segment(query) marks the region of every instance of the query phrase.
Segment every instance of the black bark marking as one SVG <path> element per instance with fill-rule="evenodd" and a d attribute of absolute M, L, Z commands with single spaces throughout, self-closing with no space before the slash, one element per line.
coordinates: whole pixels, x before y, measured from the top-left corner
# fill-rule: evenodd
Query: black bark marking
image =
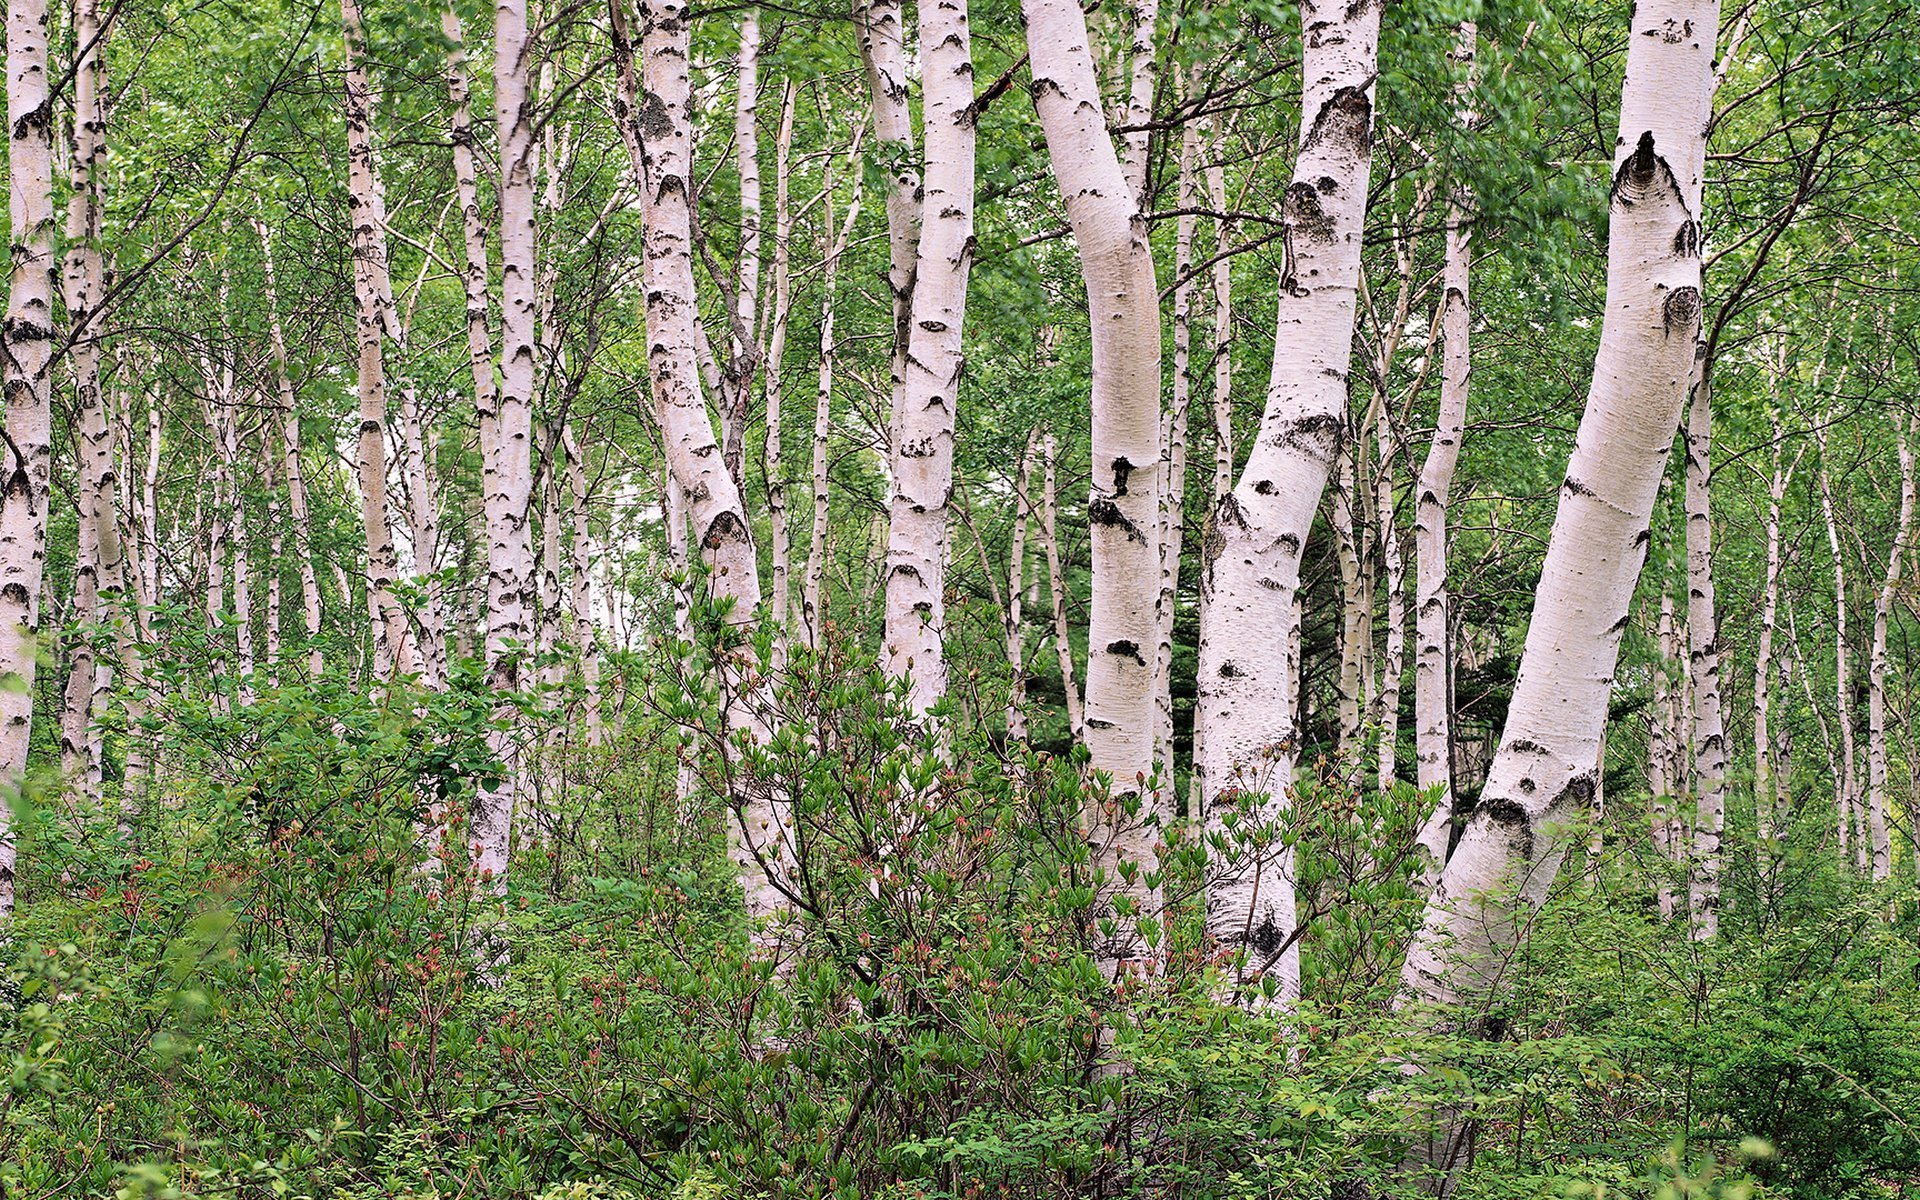
<path fill-rule="evenodd" d="M 1701 317 L 1702 303 L 1699 289 L 1691 286 L 1685 286 L 1674 290 L 1667 298 L 1663 312 L 1665 332 L 1671 334 L 1678 332 L 1690 336 L 1696 332 Z"/>
<path fill-rule="evenodd" d="M 1130 658 L 1139 665 L 1143 667 L 1147 665 L 1146 661 L 1141 653 L 1139 644 L 1133 641 L 1122 639 L 1109 643 L 1107 650 L 1109 654 Z"/>
<path fill-rule="evenodd" d="M 1118 496 L 1128 495 L 1128 482 L 1131 474 L 1136 468 L 1125 455 L 1113 459 L 1112 470 L 1114 482 L 1114 494 Z"/>

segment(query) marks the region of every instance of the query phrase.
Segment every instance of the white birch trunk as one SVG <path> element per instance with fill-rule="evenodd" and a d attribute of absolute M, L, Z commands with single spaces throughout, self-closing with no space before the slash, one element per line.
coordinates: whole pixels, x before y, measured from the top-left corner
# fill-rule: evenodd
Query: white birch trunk
<path fill-rule="evenodd" d="M 1777 760 L 1771 717 L 1773 654 L 1782 570 L 1781 516 L 1791 471 L 1784 452 L 1778 413 L 1771 422 L 1775 443 L 1765 519 L 1765 557 L 1759 630 L 1754 663 L 1753 690 L 1754 804 L 1758 847 L 1763 885 L 1769 880 L 1781 845 L 1775 821 L 1778 810 Z"/>
<path fill-rule="evenodd" d="M 1135 195 L 1128 185 L 1104 118 L 1084 14 L 1075 0 L 1024 0 L 1034 101 L 1077 247 L 1089 304 L 1092 370 L 1089 529 L 1093 568 L 1084 728 L 1092 770 L 1110 778 L 1112 795 L 1087 822 L 1099 864 L 1122 875 L 1136 872 L 1123 889 L 1143 913 L 1156 903 L 1148 877 L 1157 877 L 1155 804 L 1146 796 L 1137 814 L 1129 811 L 1153 770 L 1153 691 L 1159 568 L 1158 530 L 1163 473 L 1160 450 L 1161 329 L 1154 263 Z M 1138 957 L 1131 921 L 1121 920 L 1114 941 L 1100 952 L 1116 960 Z"/>
<path fill-rule="evenodd" d="M 1153 758 L 1158 786 L 1157 801 L 1161 812 L 1172 813 L 1175 808 L 1174 776 L 1175 772 L 1172 665 L 1185 515 L 1184 509 L 1192 387 L 1191 339 L 1192 282 L 1188 279 L 1197 224 L 1195 175 L 1200 133 L 1198 126 L 1188 122 L 1182 137 L 1176 192 L 1181 215 L 1177 217 L 1174 258 L 1172 404 L 1164 422 L 1163 443 L 1165 486 L 1158 527 L 1160 587 L 1156 613 Z M 1136 41 L 1136 56 L 1142 50 Z"/>
<path fill-rule="evenodd" d="M 1130 191 L 1138 205 L 1145 206 L 1151 142 L 1150 123 L 1153 117 L 1155 78 L 1155 50 L 1158 15 L 1158 0 L 1134 0 L 1132 7 L 1132 27 L 1128 66 L 1129 90 L 1126 119 L 1124 174 Z M 1182 201 L 1179 207 L 1190 208 L 1190 202 Z M 1191 121 L 1185 127 L 1193 129 Z"/>
<path fill-rule="evenodd" d="M 1405 571 L 1399 531 L 1396 520 L 1394 443 L 1390 409 L 1383 395 L 1377 410 L 1376 443 L 1377 453 L 1376 504 L 1383 576 L 1385 630 L 1381 660 L 1380 685 L 1375 707 L 1378 714 L 1377 789 L 1383 796 L 1391 791 L 1398 777 L 1399 695 L 1405 667 Z"/>
<path fill-rule="evenodd" d="M 784 666 L 788 633 L 793 615 L 791 533 L 784 449 L 784 364 L 791 306 L 791 153 L 796 111 L 797 88 L 791 80 L 783 88 L 780 124 L 776 140 L 773 300 L 765 353 L 765 470 L 770 541 L 770 610 L 778 630 L 776 671 Z"/>
<path fill-rule="evenodd" d="M 570 528 L 570 585 L 569 600 L 573 647 L 580 674 L 586 745 L 597 746 L 604 740 L 604 725 L 600 694 L 599 639 L 592 612 L 591 585 L 594 546 L 589 517 L 589 487 L 585 464 L 571 428 L 565 428 L 561 437 L 566 460 L 568 517 Z"/>
<path fill-rule="evenodd" d="M 384 339 L 393 332 L 385 232 L 386 218 L 373 150 L 373 97 L 364 61 L 363 32 L 358 0 L 342 0 L 343 25 L 346 33 L 347 79 L 344 95 L 349 157 L 349 208 L 353 246 L 358 360 L 359 432 L 356 464 L 367 553 L 367 601 L 374 632 L 375 673 L 381 680 L 414 672 L 416 665 L 405 615 L 394 592 L 398 567 L 387 511 L 385 434 L 386 402 Z"/>
<path fill-rule="evenodd" d="M 1441 392 L 1434 433 L 1416 485 L 1415 518 L 1416 579 L 1415 624 L 1415 724 L 1417 784 L 1422 791 L 1437 791 L 1437 803 L 1417 834 L 1431 882 L 1436 881 L 1447 857 L 1453 822 L 1451 711 L 1452 707 L 1448 519 L 1450 492 L 1464 434 L 1471 375 L 1471 330 L 1470 281 L 1471 247 L 1470 196 L 1457 189 L 1448 213 L 1443 274 Z M 1472 22 L 1461 23 L 1455 55 L 1464 60 L 1469 86 L 1477 53 L 1477 29 Z M 1462 113 L 1463 124 L 1472 120 L 1470 111 Z"/>
<path fill-rule="evenodd" d="M 853 174 L 853 192 L 845 218 L 826 253 L 821 267 L 822 301 L 810 467 L 812 519 L 802 592 L 801 625 L 807 646 L 816 651 L 823 649 L 828 618 L 824 585 L 829 524 L 829 458 L 833 388 L 837 360 L 836 355 L 834 306 L 839 260 L 849 242 L 861 205 L 860 173 L 856 165 Z M 822 191 L 823 229 L 833 231 L 832 204 L 833 181 L 830 162 Z M 853 140 L 854 156 L 857 161 L 860 140 L 859 126 Z"/>
<path fill-rule="evenodd" d="M 103 618 L 117 615 L 118 603 L 103 606 L 118 588 L 118 565 L 106 551 L 118 545 L 117 479 L 113 460 L 113 436 L 102 391 L 99 341 L 91 326 L 104 283 L 101 250 L 101 169 L 105 154 L 103 32 L 96 0 L 74 0 L 72 30 L 79 60 L 73 65 L 73 112 L 63 289 L 68 318 L 75 328 L 68 359 L 75 386 L 78 521 L 71 621 L 78 631 L 71 651 L 62 723 L 62 769 L 90 811 L 101 800 L 102 734 L 97 721 L 112 672 L 111 656 L 97 654 L 94 644 Z"/>
<path fill-rule="evenodd" d="M 1065 706 L 1072 742 L 1077 745 L 1085 743 L 1085 717 L 1083 704 L 1075 678 L 1074 663 L 1066 611 L 1066 590 L 1058 535 L 1057 446 L 1055 438 L 1049 433 L 1043 444 L 1043 480 L 1040 510 L 1040 527 L 1048 569 L 1051 621 L 1057 660 L 1062 679 Z"/>
<path fill-rule="evenodd" d="M 1283 209 L 1287 261 L 1279 286 L 1277 338 L 1261 427 L 1237 486 L 1218 504 L 1201 567 L 1210 607 L 1199 654 L 1199 720 L 1205 725 L 1204 754 L 1197 764 L 1210 840 L 1231 860 L 1209 888 L 1209 929 L 1222 946 L 1247 951 L 1242 977 L 1275 971 L 1281 1001 L 1297 999 L 1299 986 L 1293 887 L 1289 866 L 1275 839 L 1251 861 L 1231 847 L 1220 822 L 1238 794 L 1255 797 L 1253 825 L 1277 823 L 1285 811 L 1294 751 L 1294 683 L 1284 665 L 1302 549 L 1343 437 L 1372 139 L 1372 89 L 1376 73 L 1381 3 L 1302 0 L 1306 52 L 1299 152 Z"/>
<path fill-rule="evenodd" d="M 48 26 L 45 0 L 13 0 L 7 12 L 8 152 L 11 269 L 0 378 L 4 383 L 8 445 L 0 517 L 0 684 L 0 788 L 15 789 L 22 782 L 27 764 L 51 475 L 51 410 L 50 381 L 55 277 L 51 93 L 48 72 Z M 0 807 L 0 923 L 10 919 L 14 904 L 17 845 L 9 804 Z"/>
<path fill-rule="evenodd" d="M 1402 981 L 1414 997 L 1439 1003 L 1483 994 L 1498 984 L 1518 927 L 1512 889 L 1524 905 L 1543 899 L 1564 853 L 1555 829 L 1583 815 L 1595 794 L 1595 773 L 1621 637 L 1645 553 L 1650 518 L 1690 379 L 1701 314 L 1700 198 L 1719 12 L 1715 0 L 1642 0 L 1632 22 L 1612 185 L 1606 306 L 1592 387 L 1566 475 L 1508 720 L 1477 808 L 1443 873 L 1408 955 Z"/>
<path fill-rule="evenodd" d="M 1719 661 L 1718 618 L 1712 573 L 1711 532 L 1711 363 L 1698 362 L 1684 436 L 1686 452 L 1685 508 L 1688 585 L 1689 672 L 1693 686 L 1689 726 L 1695 785 L 1689 888 L 1690 934 L 1696 942 L 1717 937 L 1725 811 L 1727 755 Z"/>
<path fill-rule="evenodd" d="M 1892 871 L 1888 805 L 1888 754 L 1886 722 L 1889 626 L 1913 535 L 1916 497 L 1915 451 L 1903 418 L 1894 416 L 1901 477 L 1899 515 L 1883 581 L 1876 596 L 1869 662 L 1868 724 L 1868 785 L 1866 826 L 1871 878 L 1876 881 L 1890 879 Z"/>
<path fill-rule="evenodd" d="M 1022 455 L 1009 551 L 1007 602 L 1005 610 L 1005 650 L 1009 665 L 1010 689 L 1005 717 L 1008 743 L 1024 748 L 1030 739 L 1027 711 L 1027 676 L 1025 660 L 1025 578 L 1029 527 L 1033 506 L 1034 467 L 1039 445 L 1039 434 L 1031 431 Z"/>
<path fill-rule="evenodd" d="M 883 650 L 883 665 L 889 676 L 907 680 L 909 707 L 917 715 L 926 714 L 945 694 L 945 587 L 955 428 L 962 363 L 962 337 L 972 253 L 975 179 L 975 115 L 973 109 L 973 69 L 966 0 L 932 0 L 921 7 L 922 78 L 926 158 L 922 222 L 918 232 L 908 307 L 904 381 L 897 389 L 892 423 Z"/>
<path fill-rule="evenodd" d="M 1824 427 L 1818 434 L 1820 456 L 1819 479 L 1822 511 L 1834 572 L 1835 620 L 1835 700 L 1840 749 L 1836 821 L 1840 858 L 1862 866 L 1861 849 L 1855 834 L 1857 828 L 1858 786 L 1853 694 L 1851 668 L 1852 659 L 1848 628 L 1850 602 L 1841 543 L 1833 501 L 1827 442 Z"/>
<path fill-rule="evenodd" d="M 312 546 L 311 515 L 301 455 L 300 421 L 297 398 L 288 367 L 287 349 L 279 310 L 270 231 L 264 221 L 255 219 L 255 230 L 261 242 L 270 342 L 276 379 L 277 413 L 283 469 L 286 478 L 293 553 L 301 584 L 303 629 L 309 678 L 318 678 L 323 669 L 323 652 L 319 643 L 322 618 L 322 602 Z M 156 404 L 150 408 L 150 469 L 145 483 L 147 503 L 151 504 L 154 478 L 157 473 L 158 429 Z"/>
<path fill-rule="evenodd" d="M 484 235 L 470 218 L 465 220 L 469 355 L 475 379 L 482 459 L 482 492 L 487 544 L 486 657 L 490 688 L 504 698 L 525 688 L 524 657 L 533 638 L 534 570 L 530 523 L 532 465 L 532 408 L 537 366 L 537 238 L 533 114 L 530 94 L 527 14 L 524 0 L 502 0 L 495 8 L 495 113 L 500 165 L 499 191 L 502 279 L 501 371 L 495 387 L 489 355 L 486 387 L 480 384 L 480 342 L 489 343 L 484 296 L 476 304 L 475 288 L 486 289 Z M 481 889 L 504 895 L 514 813 L 525 784 L 511 709 L 505 705 L 497 712 L 488 741 L 503 767 L 498 785 L 477 795 L 467 836 Z M 460 194 L 461 207 L 477 212 L 477 203 Z M 456 158 L 456 192 L 465 190 Z"/>
<path fill-rule="evenodd" d="M 1658 661 L 1653 683 L 1653 729 L 1649 741 L 1648 789 L 1652 799 L 1650 819 L 1653 843 L 1658 855 L 1657 905 L 1662 919 L 1671 919 L 1675 912 L 1675 899 L 1667 867 L 1678 857 L 1673 826 L 1676 812 L 1675 797 L 1678 782 L 1674 768 L 1679 735 L 1679 698 L 1673 685 L 1673 674 L 1677 669 L 1677 639 L 1674 601 L 1667 577 L 1667 565 L 1660 563 L 1661 591 L 1657 633 Z"/>
<path fill-rule="evenodd" d="M 756 557 L 739 489 L 721 459 L 701 385 L 694 351 L 696 303 L 693 272 L 690 51 L 692 26 L 683 0 L 643 0 L 641 6 L 644 89 L 636 79 L 622 21 L 614 30 L 621 81 L 615 115 L 628 142 L 645 201 L 644 280 L 649 365 L 655 411 L 673 475 L 684 492 L 714 601 L 730 607 L 727 620 L 740 625 L 753 621 L 761 596 Z M 757 924 L 778 917 L 787 907 L 783 893 L 790 860 L 786 816 L 769 796 L 734 798 L 734 821 L 729 824 L 732 853 L 750 916 Z"/>

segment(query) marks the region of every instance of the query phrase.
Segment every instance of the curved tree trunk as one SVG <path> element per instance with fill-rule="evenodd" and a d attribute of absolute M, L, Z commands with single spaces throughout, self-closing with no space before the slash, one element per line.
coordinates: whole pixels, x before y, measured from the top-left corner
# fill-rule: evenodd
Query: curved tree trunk
<path fill-rule="evenodd" d="M 1611 197 L 1606 308 L 1591 390 L 1563 487 L 1505 731 L 1474 814 L 1446 867 L 1408 954 L 1402 981 L 1413 997 L 1441 1003 L 1485 995 L 1500 982 L 1517 929 L 1514 888 L 1522 905 L 1543 899 L 1564 853 L 1554 829 L 1586 813 L 1596 786 L 1595 772 L 1621 638 L 1645 553 L 1649 521 L 1691 375 L 1701 316 L 1700 202 L 1718 14 L 1715 0 L 1642 0 L 1632 20 Z"/>
<path fill-rule="evenodd" d="M 724 464 L 702 390 L 694 348 L 696 300 L 693 266 L 690 60 L 691 24 L 683 0 L 643 0 L 641 6 L 644 91 L 635 76 L 632 50 L 621 18 L 614 23 L 615 53 L 620 75 L 616 117 L 625 136 L 645 201 L 644 278 L 649 366 L 655 412 L 673 475 L 684 492 L 713 600 L 728 607 L 728 621 L 743 625 L 753 621 L 761 596 L 756 556 L 740 493 Z M 735 820 L 729 824 L 732 855 L 751 917 L 760 922 L 784 912 L 789 839 L 785 816 L 766 795 L 734 798 Z"/>
<path fill-rule="evenodd" d="M 1294 682 L 1284 665 L 1302 549 L 1344 437 L 1347 393 L 1372 142 L 1372 99 L 1381 11 L 1379 0 L 1302 0 L 1306 50 L 1299 150 L 1283 211 L 1288 259 L 1280 287 L 1276 344 L 1262 423 L 1238 483 L 1216 508 L 1203 558 L 1202 580 L 1209 607 L 1198 672 L 1199 720 L 1205 725 L 1204 754 L 1198 764 L 1209 836 L 1229 861 L 1209 888 L 1209 930 L 1223 947 L 1245 949 L 1243 978 L 1275 971 L 1281 1001 L 1297 998 L 1299 986 L 1293 886 L 1277 837 L 1258 847 L 1233 847 L 1221 820 L 1241 796 L 1255 797 L 1254 826 L 1276 823 L 1285 811 L 1294 750 Z"/>
<path fill-rule="evenodd" d="M 1159 568 L 1158 527 L 1163 474 L 1159 444 L 1161 329 L 1153 259 L 1135 197 L 1126 180 L 1103 114 L 1084 15 L 1074 0 L 1024 0 L 1036 112 L 1045 131 L 1052 168 L 1077 245 L 1090 311 L 1092 372 L 1091 486 L 1088 515 L 1093 571 L 1085 709 L 1086 740 L 1092 769 L 1111 778 L 1112 796 L 1087 823 L 1101 865 L 1116 871 L 1138 870 L 1125 889 L 1135 905 L 1151 906 L 1147 877 L 1157 871 L 1153 848 L 1158 837 L 1150 801 L 1137 815 L 1127 811 L 1153 769 L 1153 689 Z M 1117 942 L 1102 952 L 1116 958 L 1136 957 L 1130 921 L 1121 921 Z"/>
<path fill-rule="evenodd" d="M 1416 582 L 1415 619 L 1415 746 L 1417 782 L 1422 791 L 1437 790 L 1437 803 L 1418 834 L 1432 882 L 1446 861 L 1453 823 L 1451 696 L 1452 669 L 1448 567 L 1448 508 L 1464 430 L 1471 381 L 1471 195 L 1463 188 L 1456 188 L 1449 209 L 1445 242 L 1441 326 L 1443 349 L 1440 402 L 1433 437 L 1416 486 L 1415 515 Z M 1477 53 L 1477 28 L 1473 22 L 1460 24 L 1455 57 L 1463 61 L 1466 78 L 1461 90 L 1471 89 Z M 1463 98 L 1462 124 L 1472 123 L 1471 109 Z"/>
<path fill-rule="evenodd" d="M 1836 823 L 1841 861 L 1852 861 L 1858 869 L 1865 867 L 1857 817 L 1859 795 L 1855 735 L 1854 700 L 1851 669 L 1852 657 L 1848 631 L 1850 598 L 1839 531 L 1835 515 L 1824 425 L 1817 433 L 1820 455 L 1819 480 L 1822 510 L 1834 572 L 1835 618 L 1835 699 L 1840 751 Z"/>

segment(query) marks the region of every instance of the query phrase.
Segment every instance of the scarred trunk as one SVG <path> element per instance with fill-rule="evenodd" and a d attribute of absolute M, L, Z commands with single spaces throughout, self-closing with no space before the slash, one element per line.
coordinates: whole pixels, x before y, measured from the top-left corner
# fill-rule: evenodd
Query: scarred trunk
<path fill-rule="evenodd" d="M 1563 487 L 1505 730 L 1477 807 L 1434 892 L 1402 975 L 1411 996 L 1439 1003 L 1483 995 L 1499 984 L 1516 931 L 1514 887 L 1523 906 L 1543 899 L 1564 853 L 1552 831 L 1586 812 L 1596 790 L 1595 774 L 1620 642 L 1645 552 L 1649 521 L 1691 375 L 1701 316 L 1700 198 L 1719 6 L 1711 0 L 1642 0 L 1632 20 L 1612 188 L 1606 305 L 1592 385 Z"/>
<path fill-rule="evenodd" d="M 51 472 L 50 366 L 55 278 L 51 94 L 48 75 L 47 16 L 44 0 L 13 0 L 8 9 L 6 42 L 8 102 L 11 268 L 0 377 L 7 401 L 6 430 L 9 443 L 0 509 L 0 684 L 0 787 L 17 788 L 27 766 Z M 9 919 L 13 910 L 16 851 L 10 805 L 0 805 L 0 922 Z"/>
<path fill-rule="evenodd" d="M 906 321 L 905 374 L 892 418 L 883 664 L 891 677 L 907 679 L 910 710 L 923 715 L 946 694 L 944 572 L 948 556 L 948 516 L 953 486 L 953 454 L 966 299 L 972 258 L 975 150 L 971 48 L 966 0 L 929 0 L 920 7 L 926 147 L 923 220 L 918 231 Z"/>
<path fill-rule="evenodd" d="M 97 719 L 111 681 L 112 657 L 95 652 L 101 619 L 117 616 L 120 581 L 117 494 L 112 435 L 102 391 L 99 342 L 91 328 L 103 285 L 101 245 L 101 167 L 105 152 L 103 32 L 96 0 L 74 0 L 73 35 L 79 57 L 73 68 L 73 114 L 63 291 L 69 321 L 76 331 L 68 360 L 75 387 L 77 470 L 77 544 L 70 623 L 76 628 L 62 718 L 62 768 L 91 809 L 101 797 L 102 735 Z"/>
<path fill-rule="evenodd" d="M 1375 0 L 1303 0 L 1302 19 L 1307 41 L 1299 151 L 1283 208 L 1287 263 L 1279 288 L 1277 337 L 1262 424 L 1238 483 L 1213 514 L 1201 570 L 1210 609 L 1198 663 L 1199 719 L 1205 726 L 1204 753 L 1197 765 L 1212 852 L 1228 860 L 1208 893 L 1209 930 L 1222 946 L 1246 951 L 1242 978 L 1275 971 L 1281 1000 L 1297 998 L 1299 985 L 1293 883 L 1277 838 L 1265 837 L 1257 847 L 1235 847 L 1221 820 L 1244 797 L 1253 799 L 1252 827 L 1278 822 L 1285 811 L 1294 753 L 1294 682 L 1285 668 L 1286 642 L 1305 541 L 1342 442 L 1372 139 L 1372 95 L 1382 5 Z"/>
<path fill-rule="evenodd" d="M 1089 815 L 1089 834 L 1101 865 L 1118 871 L 1138 870 L 1124 888 L 1135 905 L 1150 907 L 1158 830 L 1151 798 L 1136 814 L 1127 811 L 1153 768 L 1153 686 L 1159 570 L 1158 530 L 1163 472 L 1160 451 L 1161 330 L 1155 269 L 1146 231 L 1105 122 L 1083 12 L 1073 0 L 1024 0 L 1035 108 L 1046 136 L 1052 172 L 1064 199 L 1088 297 L 1091 332 L 1091 473 L 1088 519 L 1093 568 L 1084 726 L 1092 769 L 1109 777 L 1114 798 Z M 1101 951 L 1118 959 L 1137 956 L 1131 921 L 1122 920 L 1114 943 Z"/>
<path fill-rule="evenodd" d="M 761 597 L 756 556 L 740 493 L 721 459 L 694 356 L 696 301 L 693 264 L 690 59 L 691 25 L 683 0 L 644 0 L 640 6 L 644 85 L 637 79 L 622 10 L 616 5 L 613 29 L 619 84 L 615 115 L 628 144 L 645 203 L 644 272 L 649 369 L 655 410 L 671 471 L 685 495 L 712 596 L 735 625 L 752 622 Z M 733 798 L 734 821 L 729 824 L 732 855 L 750 915 L 757 923 L 782 914 L 790 853 L 786 814 L 765 793 Z"/>

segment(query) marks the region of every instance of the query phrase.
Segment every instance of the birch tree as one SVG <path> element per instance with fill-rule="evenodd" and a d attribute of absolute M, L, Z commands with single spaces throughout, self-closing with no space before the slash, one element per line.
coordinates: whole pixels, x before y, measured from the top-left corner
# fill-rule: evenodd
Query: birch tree
<path fill-rule="evenodd" d="M 1372 97 L 1382 4 L 1303 0 L 1303 93 L 1297 157 L 1283 207 L 1286 264 L 1279 284 L 1276 343 L 1262 420 L 1239 480 L 1212 516 L 1201 569 L 1209 613 L 1198 656 L 1199 722 L 1205 726 L 1204 751 L 1197 764 L 1211 852 L 1229 860 L 1208 891 L 1209 932 L 1222 945 L 1244 953 L 1243 973 L 1255 977 L 1274 970 L 1281 1000 L 1299 996 L 1293 884 L 1284 857 L 1261 848 L 1254 861 L 1232 845 L 1225 819 L 1241 797 L 1255 798 L 1246 820 L 1257 826 L 1277 822 L 1286 807 L 1294 747 L 1294 682 L 1285 667 L 1287 638 L 1305 539 L 1344 439 L 1349 371 L 1372 143 Z"/>
<path fill-rule="evenodd" d="M 1507 722 L 1478 806 L 1435 889 L 1406 961 L 1402 980 L 1412 997 L 1439 1003 L 1487 994 L 1500 982 L 1520 907 L 1543 899 L 1566 848 L 1555 830 L 1588 811 L 1622 633 L 1645 552 L 1651 514 L 1691 376 L 1702 311 L 1700 206 L 1718 17 L 1715 0 L 1646 0 L 1632 16 L 1610 197 L 1606 301 L 1591 390 L 1568 466 Z"/>
<path fill-rule="evenodd" d="M 394 590 L 399 569 L 388 516 L 385 435 L 387 401 L 384 341 L 394 331 L 386 246 L 386 216 L 373 147 L 373 95 L 365 64 L 364 35 L 358 0 L 341 0 L 347 51 L 347 77 L 344 91 L 349 170 L 348 199 L 353 247 L 358 355 L 359 428 L 356 463 L 367 554 L 367 601 L 374 628 L 375 674 L 382 679 L 415 671 L 417 662 L 404 613 Z"/>
<path fill-rule="evenodd" d="M 27 766 L 51 476 L 51 410 L 50 383 L 55 277 L 51 92 L 48 74 L 48 24 L 45 0 L 13 0 L 7 11 L 7 40 L 11 268 L 0 377 L 6 397 L 7 469 L 0 504 L 0 684 L 0 775 L 0 786 L 18 788 Z M 10 920 L 13 911 L 17 844 L 10 805 L 0 807 L 0 921 Z"/>
<path fill-rule="evenodd" d="M 1159 444 L 1161 339 L 1157 284 L 1146 230 L 1106 125 L 1083 13 L 1072 0 L 1024 0 L 1034 105 L 1047 139 L 1050 162 L 1077 246 L 1090 310 L 1092 369 L 1091 478 L 1088 517 L 1093 564 L 1085 717 L 1090 766 L 1110 778 L 1114 795 L 1090 823 L 1104 865 L 1135 874 L 1129 888 L 1136 903 L 1147 903 L 1144 875 L 1153 871 L 1154 822 L 1151 803 L 1135 815 L 1128 811 L 1153 769 L 1153 691 L 1159 568 L 1158 526 L 1163 474 Z M 1113 953 L 1130 958 L 1133 950 L 1121 946 Z"/>
<path fill-rule="evenodd" d="M 905 324 L 904 378 L 898 387 L 892 423 L 883 659 L 890 674 L 908 680 L 908 704 L 915 713 L 927 712 L 945 694 L 945 583 L 950 499 L 953 491 L 953 444 L 962 362 L 962 338 L 973 241 L 975 122 L 971 44 L 966 0 L 923 0 L 920 29 L 926 162 Z"/>

